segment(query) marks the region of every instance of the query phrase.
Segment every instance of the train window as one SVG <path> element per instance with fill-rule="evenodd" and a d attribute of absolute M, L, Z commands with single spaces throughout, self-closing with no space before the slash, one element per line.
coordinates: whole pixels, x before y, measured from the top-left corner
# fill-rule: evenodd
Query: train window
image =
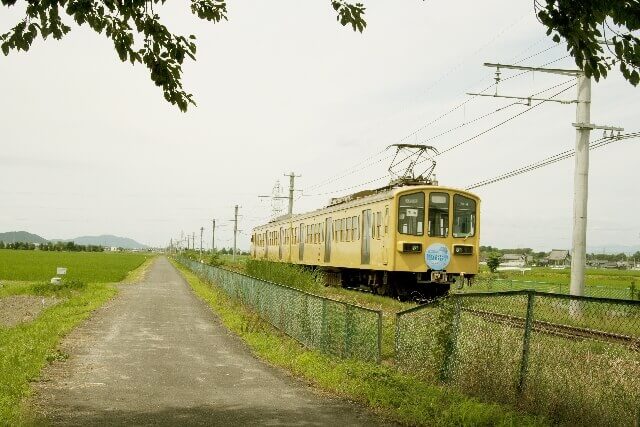
<path fill-rule="evenodd" d="M 376 238 L 379 239 L 380 239 L 381 235 L 382 219 L 381 221 L 381 212 L 377 212 L 376 217 L 377 215 L 376 230 Z"/>
<path fill-rule="evenodd" d="M 353 235 L 353 239 L 354 241 L 359 240 L 359 229 L 358 218 L 359 217 L 355 216 L 353 218 L 352 216 Z"/>
<path fill-rule="evenodd" d="M 403 234 L 421 236 L 424 234 L 423 229 L 425 200 L 424 193 L 420 192 L 399 196 L 398 214 L 398 233 Z"/>
<path fill-rule="evenodd" d="M 445 193 L 434 193 L 430 193 L 429 200 L 428 227 L 428 236 L 433 237 L 447 237 L 449 229 L 449 194 Z"/>
<path fill-rule="evenodd" d="M 375 213 L 371 215 L 371 237 L 374 238 L 375 238 L 376 221 L 376 217 Z"/>
<path fill-rule="evenodd" d="M 350 241 L 351 240 L 352 228 L 352 218 L 350 217 L 346 219 L 346 241 Z"/>
<path fill-rule="evenodd" d="M 388 206 L 385 206 L 384 223 L 384 234 L 387 235 L 388 235 L 389 231 L 388 232 L 389 214 L 389 210 Z"/>
<path fill-rule="evenodd" d="M 475 200 L 458 194 L 454 195 L 453 212 L 453 237 L 464 237 L 473 236 L 475 232 L 476 204 Z"/>

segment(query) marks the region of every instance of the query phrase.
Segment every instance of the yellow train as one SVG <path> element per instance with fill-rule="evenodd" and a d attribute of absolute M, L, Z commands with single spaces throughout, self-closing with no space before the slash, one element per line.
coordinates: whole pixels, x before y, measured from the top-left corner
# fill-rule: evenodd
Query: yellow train
<path fill-rule="evenodd" d="M 332 200 L 329 206 L 308 213 L 283 216 L 254 229 L 251 239 L 251 256 L 256 259 L 293 263 L 322 268 L 333 283 L 347 287 L 366 288 L 378 294 L 395 296 L 404 299 L 412 296 L 417 298 L 443 294 L 448 291 L 453 283 L 471 279 L 478 271 L 480 230 L 479 223 L 480 198 L 466 191 L 434 185 L 419 184 L 371 190 Z"/>

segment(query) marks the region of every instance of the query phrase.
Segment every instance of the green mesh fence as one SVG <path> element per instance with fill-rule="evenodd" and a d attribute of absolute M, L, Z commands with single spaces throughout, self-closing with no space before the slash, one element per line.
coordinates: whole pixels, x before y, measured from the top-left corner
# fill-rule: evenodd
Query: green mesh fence
<path fill-rule="evenodd" d="M 544 415 L 553 423 L 576 425 L 638 425 L 640 421 L 640 302 L 611 299 L 553 295 L 531 291 L 496 293 L 454 294 L 448 298 L 397 314 L 396 363 L 400 369 L 425 379 L 449 384 L 467 393 L 494 401 L 512 404 L 525 410 Z"/>
<path fill-rule="evenodd" d="M 529 279 L 524 276 L 521 278 L 497 278 L 477 277 L 473 279 L 472 286 L 466 286 L 452 291 L 459 293 L 498 292 L 520 290 L 535 290 L 541 292 L 557 294 L 570 294 L 570 287 L 569 283 L 558 283 L 550 281 Z M 615 283 L 605 284 L 587 284 L 585 287 L 585 295 L 598 298 L 608 298 L 640 301 L 640 281 L 637 276 L 630 276 L 624 277 L 616 277 Z"/>
<path fill-rule="evenodd" d="M 322 297 L 301 291 L 297 289 L 266 281 L 224 269 L 210 266 L 185 258 L 177 258 L 179 262 L 187 267 L 202 279 L 224 290 L 227 295 L 240 301 L 272 325 L 309 348 L 317 349 L 324 353 L 344 358 L 353 358 L 365 361 L 381 362 L 382 312 Z"/>

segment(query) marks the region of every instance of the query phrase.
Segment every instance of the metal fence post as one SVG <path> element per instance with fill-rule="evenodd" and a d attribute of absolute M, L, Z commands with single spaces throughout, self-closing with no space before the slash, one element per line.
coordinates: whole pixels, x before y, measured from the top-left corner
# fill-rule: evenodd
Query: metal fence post
<path fill-rule="evenodd" d="M 440 380 L 443 382 L 447 382 L 450 380 L 452 367 L 455 357 L 457 343 L 457 339 L 460 327 L 460 317 L 462 301 L 462 296 L 458 295 L 452 296 L 450 297 L 455 299 L 454 303 L 453 312 L 449 326 L 449 330 L 444 343 L 444 353 L 443 362 L 440 374 Z"/>
<path fill-rule="evenodd" d="M 327 345 L 328 341 L 327 332 L 327 300 L 323 298 L 322 302 L 321 321 L 321 331 L 320 344 L 321 352 L 327 354 Z"/>
<path fill-rule="evenodd" d="M 377 348 L 376 361 L 379 365 L 381 363 L 382 341 L 382 324 L 383 318 L 382 311 L 378 311 L 377 324 Z"/>
<path fill-rule="evenodd" d="M 351 352 L 351 329 L 352 319 L 351 306 L 347 305 L 345 307 L 345 320 L 344 355 L 343 357 L 348 358 Z"/>
<path fill-rule="evenodd" d="M 524 388 L 526 375 L 527 373 L 530 350 L 530 340 L 533 323 L 534 309 L 534 292 L 530 291 L 527 295 L 527 309 L 524 332 L 521 363 L 517 387 L 518 394 L 522 394 Z"/>
<path fill-rule="evenodd" d="M 395 353 L 394 358 L 397 366 L 398 365 L 399 367 L 400 361 L 400 339 L 401 341 L 400 332 L 400 323 L 402 315 L 400 313 L 396 313 L 395 320 L 395 331 L 394 344 Z"/>

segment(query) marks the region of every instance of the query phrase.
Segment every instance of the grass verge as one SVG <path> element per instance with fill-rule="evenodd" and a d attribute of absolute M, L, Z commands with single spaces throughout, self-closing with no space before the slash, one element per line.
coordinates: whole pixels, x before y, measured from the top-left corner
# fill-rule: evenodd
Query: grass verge
<path fill-rule="evenodd" d="M 30 394 L 29 382 L 38 378 L 43 367 L 49 362 L 67 357 L 55 350 L 61 338 L 82 321 L 88 317 L 92 311 L 99 307 L 116 293 L 115 286 L 106 284 L 91 284 L 69 288 L 63 288 L 57 291 L 48 292 L 65 301 L 42 312 L 40 316 L 33 321 L 10 328 L 0 328 L 0 424 L 13 425 L 26 423 L 25 409 L 21 404 L 22 400 Z M 29 294 L 42 295 L 37 283 Z"/>
<path fill-rule="evenodd" d="M 118 292 L 115 284 L 101 283 L 86 284 L 76 281 L 69 281 L 63 285 L 55 286 L 39 282 L 22 282 L 6 283 L 0 290 L 0 296 L 19 295 L 53 296 L 61 302 L 44 310 L 35 320 L 12 327 L 0 327 L 0 425 L 22 425 L 31 423 L 29 410 L 23 402 L 32 393 L 29 383 L 37 379 L 45 365 L 54 361 L 66 359 L 68 355 L 61 353 L 57 347 L 62 338 Z M 139 279 L 148 263 L 129 273 L 129 277 Z"/>
<path fill-rule="evenodd" d="M 481 402 L 448 388 L 432 385 L 400 373 L 389 367 L 352 360 L 339 360 L 305 348 L 292 339 L 283 335 L 241 305 L 228 298 L 221 290 L 202 281 L 191 272 L 174 262 L 175 266 L 181 271 L 197 295 L 209 304 L 228 328 L 242 338 L 257 356 L 272 364 L 283 368 L 323 389 L 366 405 L 382 416 L 408 425 L 544 425 L 544 420 L 519 413 L 506 406 Z"/>

